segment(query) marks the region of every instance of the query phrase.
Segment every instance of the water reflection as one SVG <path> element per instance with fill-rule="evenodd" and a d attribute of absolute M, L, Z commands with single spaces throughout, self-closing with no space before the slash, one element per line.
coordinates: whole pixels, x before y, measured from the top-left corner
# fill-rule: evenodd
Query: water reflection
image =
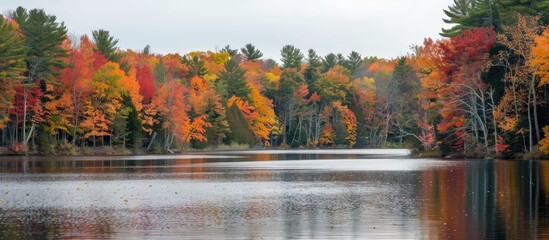
<path fill-rule="evenodd" d="M 421 219 L 429 238 L 440 239 L 549 239 L 549 233 L 549 165 L 548 161 L 477 161 L 463 164 L 454 168 L 422 172 L 420 197 L 425 201 L 421 208 Z"/>
<path fill-rule="evenodd" d="M 198 156 L 153 159 L 149 158 L 69 158 L 47 159 L 38 158 L 0 159 L 0 239 L 37 238 L 153 238 L 157 237 L 202 239 L 223 238 L 357 238 L 502 239 L 549 239 L 549 161 L 458 161 L 394 158 L 383 159 L 358 153 L 354 154 L 293 153 L 245 154 L 240 152 Z"/>

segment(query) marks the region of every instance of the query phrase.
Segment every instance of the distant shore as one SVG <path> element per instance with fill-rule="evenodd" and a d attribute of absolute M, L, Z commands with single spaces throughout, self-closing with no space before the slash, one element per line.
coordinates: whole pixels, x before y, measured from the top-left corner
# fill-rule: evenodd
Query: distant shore
<path fill-rule="evenodd" d="M 244 154 L 255 153 L 259 154 L 264 153 L 271 153 L 275 151 L 283 153 L 288 152 L 294 153 L 299 150 L 308 151 L 314 151 L 325 154 L 333 150 L 347 150 L 347 154 L 366 154 L 362 151 L 371 150 L 366 155 L 387 155 L 387 151 L 394 152 L 388 155 L 400 156 L 406 156 L 414 158 L 435 158 L 458 159 L 506 159 L 525 160 L 532 159 L 549 160 L 549 157 L 542 154 L 535 153 L 528 155 L 504 156 L 487 156 L 481 155 L 469 156 L 457 154 L 449 155 L 444 155 L 437 151 L 421 151 L 416 149 L 394 148 L 362 148 L 358 149 L 354 148 L 294 148 L 272 147 L 265 148 L 249 147 L 245 145 L 223 145 L 216 148 L 196 149 L 192 148 L 184 149 L 172 149 L 169 151 L 154 149 L 148 150 L 144 148 L 136 150 L 119 146 L 80 147 L 74 146 L 70 149 L 57 149 L 53 152 L 49 153 L 40 152 L 36 150 L 32 150 L 21 152 L 15 152 L 6 147 L 0 147 L 0 156 L 116 156 L 139 155 L 174 155 L 184 153 L 206 153 L 211 152 L 215 153 L 230 152 L 240 152 Z M 337 155 L 342 153 L 333 153 Z"/>
<path fill-rule="evenodd" d="M 388 155 L 413 156 L 413 151 L 402 148 L 364 148 L 360 149 L 346 148 L 282 148 L 278 147 L 264 148 L 224 146 L 218 148 L 196 149 L 191 148 L 187 149 L 175 149 L 168 151 L 159 151 L 143 149 L 136 150 L 118 146 L 82 147 L 75 146 L 69 151 L 58 150 L 51 153 L 44 153 L 37 151 L 14 152 L 5 147 L 0 148 L 0 156 L 79 156 L 111 156 L 134 155 L 151 155 L 155 154 L 160 155 L 170 155 L 182 153 L 227 152 L 258 153 L 271 153 L 275 152 L 280 153 L 293 153 L 301 151 L 313 151 L 313 153 L 329 154 L 336 149 L 339 155 L 344 149 L 346 154 Z"/>

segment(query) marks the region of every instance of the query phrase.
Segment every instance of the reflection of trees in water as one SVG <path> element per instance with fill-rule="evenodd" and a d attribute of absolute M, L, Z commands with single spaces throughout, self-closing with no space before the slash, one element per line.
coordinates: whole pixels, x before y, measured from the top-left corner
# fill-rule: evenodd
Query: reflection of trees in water
<path fill-rule="evenodd" d="M 549 219 L 546 189 L 549 184 L 549 168 L 547 162 L 531 161 L 488 161 L 481 160 L 469 163 L 422 172 L 420 196 L 424 201 L 421 208 L 421 218 L 427 237 L 437 239 L 481 239 L 485 238 L 496 239 L 514 239 L 518 238 L 531 239 L 542 239 L 548 237 L 548 226 Z"/>
<path fill-rule="evenodd" d="M 129 159 L 107 160 L 87 160 L 86 158 L 65 160 L 63 159 L 46 159 L 14 160 L 0 161 L 0 173 L 33 173 L 31 174 L 42 173 L 54 174 L 63 173 L 86 173 L 93 174 L 116 173 L 155 173 L 172 172 L 195 173 L 203 173 L 208 170 L 203 164 L 209 161 L 205 158 L 173 159 L 145 160 L 134 160 L 129 157 Z M 197 174 L 194 178 L 203 178 L 203 175 Z"/>
<path fill-rule="evenodd" d="M 499 216 L 502 220 L 505 227 L 503 231 L 508 238 L 519 237 L 529 239 L 544 239 L 549 238 L 549 199 L 547 191 L 549 180 L 549 168 L 548 162 L 532 161 L 508 161 L 504 162 L 498 162 L 498 187 L 497 196 Z"/>
<path fill-rule="evenodd" d="M 191 159 L 145 160 L 138 161 L 118 160 L 40 162 L 31 160 L 25 161 L 0 162 L 2 167 L 9 165 L 20 172 L 71 173 L 86 173 L 90 180 L 100 181 L 104 175 L 115 176 L 119 173 L 132 179 L 167 179 L 165 192 L 158 192 L 158 200 L 135 202 L 116 209 L 49 209 L 19 210 L 3 209 L 0 196 L 0 239 L 75 237 L 110 237 L 136 229 L 154 232 L 169 229 L 178 232 L 194 231 L 198 235 L 212 231 L 213 235 L 258 238 L 267 233 L 284 238 L 301 237 L 320 238 L 342 234 L 357 236 L 383 237 L 383 233 L 404 238 L 457 239 L 508 238 L 545 239 L 549 237 L 549 161 L 489 161 L 485 160 L 454 162 L 448 165 L 431 165 L 429 169 L 413 171 L 344 171 L 265 168 L 227 168 L 206 164 L 231 159 Z M 252 161 L 273 161 L 289 158 L 281 155 L 258 154 L 248 156 Z M 70 181 L 75 174 L 63 175 L 52 174 L 44 180 L 56 177 Z M 103 187 L 85 190 L 93 195 L 106 194 Z M 167 198 L 175 203 L 168 208 L 155 206 Z M 196 180 L 197 185 L 186 185 L 189 179 Z M 111 200 L 110 195 L 104 199 L 99 197 L 99 202 Z M 315 155 L 305 156 L 300 159 L 312 159 Z M 209 190 L 198 189 L 206 185 Z M 347 157 L 333 155 L 338 159 Z M 171 189 L 178 186 L 185 189 Z"/>
<path fill-rule="evenodd" d="M 92 209 L 82 210 L 60 209 L 39 208 L 37 209 L 0 212 L 0 239 L 48 239 L 71 238 L 79 238 L 83 239 L 90 238 L 111 238 L 117 224 L 114 220 L 115 216 L 114 210 L 110 209 Z"/>

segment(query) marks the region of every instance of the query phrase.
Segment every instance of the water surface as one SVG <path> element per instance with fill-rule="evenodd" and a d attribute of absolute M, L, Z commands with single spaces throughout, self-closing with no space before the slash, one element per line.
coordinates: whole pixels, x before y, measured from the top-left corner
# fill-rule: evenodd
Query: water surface
<path fill-rule="evenodd" d="M 345 150 L 315 150 L 311 151 L 251 151 L 204 153 L 192 155 L 103 157 L 0 157 L 0 239 L 37 238 L 119 238 L 123 239 L 170 238 L 212 239 L 217 238 L 255 239 L 284 238 L 380 239 L 549 239 L 549 161 L 454 160 L 438 159 L 413 159 L 406 157 L 407 151 Z"/>

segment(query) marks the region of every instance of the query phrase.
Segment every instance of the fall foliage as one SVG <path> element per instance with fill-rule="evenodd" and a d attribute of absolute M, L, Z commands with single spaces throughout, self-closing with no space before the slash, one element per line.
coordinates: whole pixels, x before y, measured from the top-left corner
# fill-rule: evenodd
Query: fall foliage
<path fill-rule="evenodd" d="M 83 146 L 109 145 L 170 152 L 177 149 L 200 148 L 215 148 L 225 144 L 239 143 L 254 147 L 399 147 L 438 152 L 442 155 L 481 157 L 486 156 L 514 157 L 534 152 L 537 148 L 548 154 L 549 127 L 547 89 L 549 85 L 549 32 L 545 15 L 537 16 L 530 11 L 524 11 L 513 17 L 501 4 L 501 18 L 475 25 L 470 18 L 483 17 L 479 12 L 457 19 L 450 10 L 447 21 L 457 25 L 443 31 L 444 38 L 439 40 L 425 39 L 421 46 L 412 46 L 412 53 L 391 59 L 364 57 L 357 52 L 320 55 L 313 49 L 304 51 L 292 45 L 282 46 L 280 62 L 262 57 L 263 53 L 251 43 L 236 49 L 226 47 L 217 51 L 194 51 L 186 53 L 157 54 L 148 44 L 143 50 L 121 49 L 116 38 L 108 30 L 98 29 L 87 35 L 68 37 L 65 25 L 43 10 L 18 8 L 0 21 L 0 145 L 53 151 L 62 143 Z"/>

